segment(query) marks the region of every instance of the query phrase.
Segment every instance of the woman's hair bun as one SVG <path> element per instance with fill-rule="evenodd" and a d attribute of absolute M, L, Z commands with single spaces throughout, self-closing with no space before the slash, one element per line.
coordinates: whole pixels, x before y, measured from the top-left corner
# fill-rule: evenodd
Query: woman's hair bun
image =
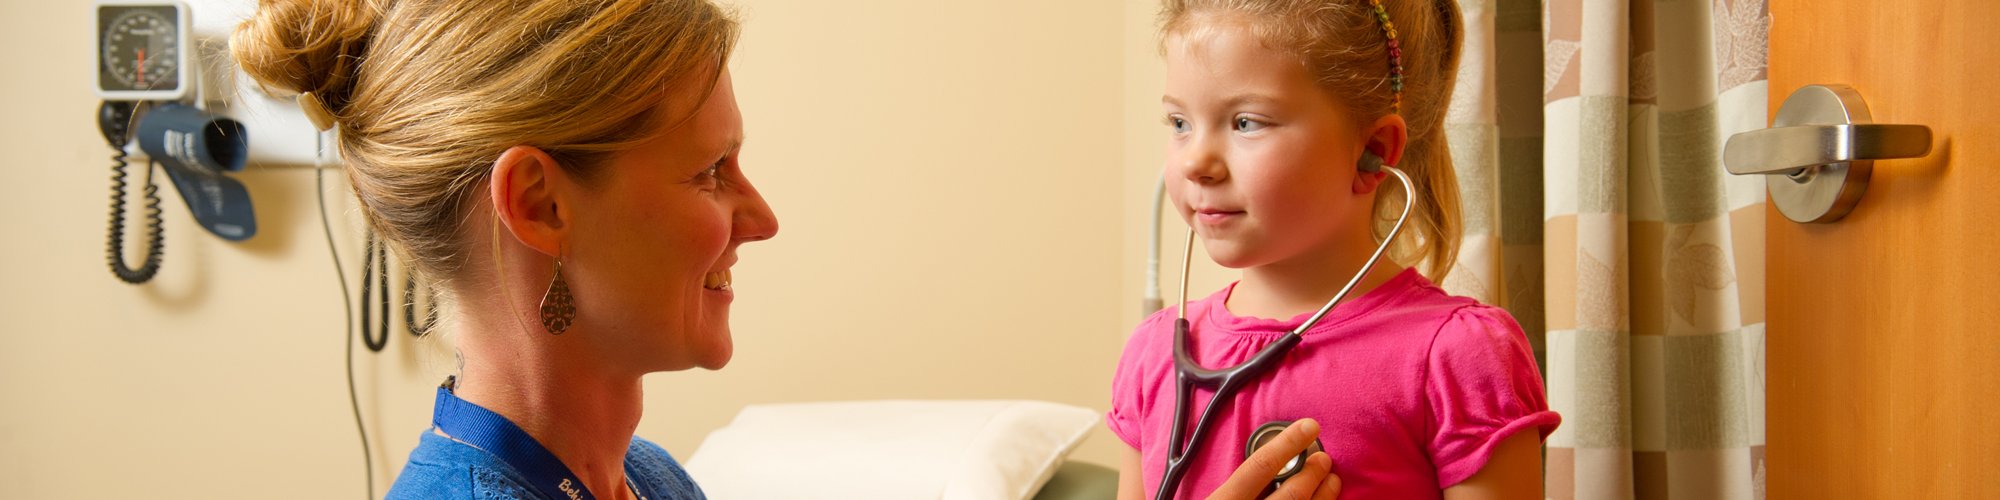
<path fill-rule="evenodd" d="M 378 0 L 260 0 L 255 15 L 240 25 L 230 37 L 230 51 L 234 60 L 249 75 L 270 90 L 315 93 L 328 108 L 337 113 L 345 103 L 360 63 L 383 7 Z"/>

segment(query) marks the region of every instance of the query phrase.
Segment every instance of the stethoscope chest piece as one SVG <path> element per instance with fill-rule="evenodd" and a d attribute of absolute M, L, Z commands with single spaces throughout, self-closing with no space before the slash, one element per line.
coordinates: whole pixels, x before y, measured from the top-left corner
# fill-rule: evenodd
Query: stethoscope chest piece
<path fill-rule="evenodd" d="M 1265 423 L 1254 430 L 1246 441 L 1243 457 L 1246 461 L 1259 449 L 1278 436 L 1295 421 L 1281 420 Z M 1301 472 L 1306 461 L 1312 454 L 1323 451 L 1322 446 L 1316 438 L 1297 456 L 1287 462 L 1273 479 L 1273 483 L 1280 483 Z"/>

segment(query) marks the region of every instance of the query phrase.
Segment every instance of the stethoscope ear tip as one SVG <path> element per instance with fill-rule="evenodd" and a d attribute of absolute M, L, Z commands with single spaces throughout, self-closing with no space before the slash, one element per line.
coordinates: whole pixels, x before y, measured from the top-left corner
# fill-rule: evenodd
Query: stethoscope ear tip
<path fill-rule="evenodd" d="M 1384 161 L 1382 157 L 1372 152 L 1364 151 L 1357 165 L 1359 171 L 1372 174 L 1381 172 L 1384 165 Z"/>

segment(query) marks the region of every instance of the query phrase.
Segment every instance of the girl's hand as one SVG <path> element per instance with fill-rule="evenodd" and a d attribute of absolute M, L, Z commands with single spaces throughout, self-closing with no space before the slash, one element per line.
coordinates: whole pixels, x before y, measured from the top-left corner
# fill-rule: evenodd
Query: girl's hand
<path fill-rule="evenodd" d="M 1301 419 L 1291 425 L 1248 458 L 1226 482 L 1209 496 L 1209 500 L 1257 499 L 1287 462 L 1298 456 L 1316 439 L 1320 429 L 1315 420 Z M 1302 471 L 1283 482 L 1269 498 L 1283 500 L 1331 500 L 1338 496 L 1340 489 L 1340 479 L 1331 472 L 1331 460 L 1323 451 L 1309 456 Z"/>

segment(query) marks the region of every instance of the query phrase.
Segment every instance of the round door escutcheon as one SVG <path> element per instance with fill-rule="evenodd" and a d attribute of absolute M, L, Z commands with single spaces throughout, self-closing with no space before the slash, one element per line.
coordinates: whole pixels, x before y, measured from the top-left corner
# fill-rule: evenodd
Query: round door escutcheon
<path fill-rule="evenodd" d="M 1771 128 L 1732 135 L 1726 144 L 1723 157 L 1726 169 L 1734 175 L 1766 174 L 1771 202 L 1789 219 L 1803 223 L 1827 223 L 1837 221 L 1852 211 L 1865 192 L 1872 174 L 1873 160 L 1920 157 L 1928 154 L 1932 137 L 1928 128 L 1918 125 L 1874 124 L 1865 100 L 1852 87 L 1834 84 L 1804 86 L 1790 95 L 1774 117 Z"/>

